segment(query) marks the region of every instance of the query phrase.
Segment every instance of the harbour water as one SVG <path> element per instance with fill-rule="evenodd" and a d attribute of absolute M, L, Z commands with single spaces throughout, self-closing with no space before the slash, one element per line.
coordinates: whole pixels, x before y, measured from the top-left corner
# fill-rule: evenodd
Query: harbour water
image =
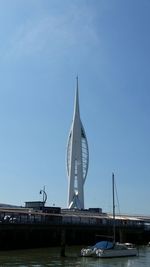
<path fill-rule="evenodd" d="M 104 267 L 150 267 L 150 247 L 139 247 L 139 256 L 135 257 L 127 258 L 105 259 L 89 258 L 84 258 L 80 257 L 80 247 L 66 247 L 66 257 L 60 257 L 60 248 L 32 249 L 27 250 L 7 251 L 0 251 L 0 267 L 6 266 L 9 267 L 65 267 Z"/>

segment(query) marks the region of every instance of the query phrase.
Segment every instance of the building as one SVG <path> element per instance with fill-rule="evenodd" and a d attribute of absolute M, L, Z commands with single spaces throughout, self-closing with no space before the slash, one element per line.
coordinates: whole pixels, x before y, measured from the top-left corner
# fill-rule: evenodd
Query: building
<path fill-rule="evenodd" d="M 84 209 L 84 185 L 86 178 L 88 169 L 89 161 L 89 153 L 87 140 L 84 128 L 83 127 L 80 117 L 79 103 L 78 86 L 78 79 L 77 77 L 76 90 L 75 97 L 74 110 L 73 119 L 69 135 L 68 143 L 67 148 L 67 164 L 68 186 L 68 208 L 71 209 Z"/>

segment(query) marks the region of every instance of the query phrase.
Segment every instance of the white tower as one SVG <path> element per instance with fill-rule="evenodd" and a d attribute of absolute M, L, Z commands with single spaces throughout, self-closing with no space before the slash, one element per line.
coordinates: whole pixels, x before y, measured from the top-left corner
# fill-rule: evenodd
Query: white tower
<path fill-rule="evenodd" d="M 85 133 L 80 117 L 79 105 L 78 88 L 78 76 L 77 78 L 76 93 L 75 97 L 74 112 L 73 119 L 69 136 L 67 148 L 67 163 L 68 185 L 68 208 L 84 209 L 84 185 L 86 178 L 88 169 L 89 159 L 89 155 L 87 139 Z"/>

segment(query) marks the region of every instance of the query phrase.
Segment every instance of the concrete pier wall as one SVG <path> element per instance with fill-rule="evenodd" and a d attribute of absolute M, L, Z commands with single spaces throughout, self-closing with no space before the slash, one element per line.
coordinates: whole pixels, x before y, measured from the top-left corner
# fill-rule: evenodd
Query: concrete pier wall
<path fill-rule="evenodd" d="M 33 211 L 22 211 L 22 209 L 18 211 L 6 210 L 1 211 L 0 216 L 0 250 L 13 249 L 30 248 L 54 246 L 77 245 L 91 245 L 98 241 L 107 239 L 110 240 L 113 235 L 113 221 L 110 215 L 104 214 L 79 214 L 75 212 L 71 214 L 67 213 L 63 214 L 51 214 Z M 150 240 L 150 218 L 139 218 L 138 220 L 134 218 L 127 219 L 127 217 L 123 218 L 118 217 L 116 220 L 116 241 L 121 242 L 131 242 L 137 244 L 147 244 Z"/>
<path fill-rule="evenodd" d="M 103 226 L 77 225 L 66 225 L 58 224 L 60 225 L 32 224 L 27 225 L 15 224 L 0 224 L 0 250 L 13 249 L 28 248 L 45 247 L 52 246 L 71 245 L 89 245 L 93 244 L 98 241 L 106 239 L 110 240 L 112 233 L 112 227 L 107 225 Z M 142 227 L 136 228 L 132 228 L 126 227 L 127 228 L 116 227 L 116 241 L 131 242 L 137 244 L 147 244 L 150 239 L 150 232 L 148 231 L 145 232 Z"/>

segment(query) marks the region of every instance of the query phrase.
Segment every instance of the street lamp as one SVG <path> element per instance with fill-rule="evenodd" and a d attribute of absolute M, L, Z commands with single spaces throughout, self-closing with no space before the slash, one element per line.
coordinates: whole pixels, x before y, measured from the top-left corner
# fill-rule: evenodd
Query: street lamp
<path fill-rule="evenodd" d="M 43 205 L 44 207 L 47 200 L 47 195 L 45 191 L 45 185 L 41 191 L 40 189 L 40 194 L 43 194 Z"/>

